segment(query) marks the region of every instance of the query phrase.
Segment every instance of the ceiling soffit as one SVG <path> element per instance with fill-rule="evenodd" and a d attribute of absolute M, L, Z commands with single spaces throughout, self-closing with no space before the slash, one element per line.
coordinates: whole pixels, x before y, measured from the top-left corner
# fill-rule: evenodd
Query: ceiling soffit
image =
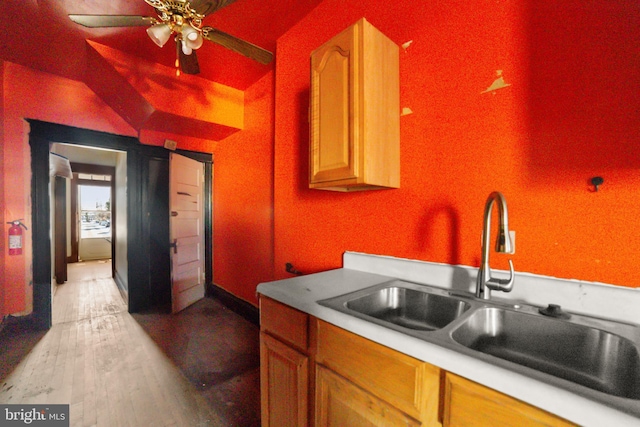
<path fill-rule="evenodd" d="M 244 93 L 239 90 L 192 75 L 182 75 L 176 79 L 174 68 L 145 61 L 114 49 L 94 42 L 88 42 L 87 51 L 87 65 L 85 83 L 137 131 L 144 129 L 217 140 L 221 140 L 244 127 Z"/>

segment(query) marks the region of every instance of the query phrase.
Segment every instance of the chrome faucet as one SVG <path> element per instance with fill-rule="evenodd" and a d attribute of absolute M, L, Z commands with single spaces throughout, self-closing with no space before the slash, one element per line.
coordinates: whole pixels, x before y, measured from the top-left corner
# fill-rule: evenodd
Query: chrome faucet
<path fill-rule="evenodd" d="M 486 203 L 484 213 L 484 223 L 482 241 L 482 256 L 481 265 L 478 272 L 476 287 L 476 297 L 484 299 L 490 299 L 490 290 L 497 290 L 508 292 L 512 291 L 514 280 L 514 270 L 512 261 L 508 259 L 510 270 L 510 275 L 509 279 L 495 279 L 491 277 L 491 271 L 489 263 L 489 239 L 492 207 L 494 202 L 498 204 L 499 222 L 499 227 L 496 244 L 496 252 L 512 254 L 514 251 L 508 227 L 508 213 L 505 197 L 499 192 L 492 192 L 489 196 Z"/>

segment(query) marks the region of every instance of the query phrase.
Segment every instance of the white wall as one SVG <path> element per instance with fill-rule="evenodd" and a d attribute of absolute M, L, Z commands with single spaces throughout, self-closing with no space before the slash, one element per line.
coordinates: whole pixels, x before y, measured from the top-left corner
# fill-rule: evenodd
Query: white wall
<path fill-rule="evenodd" d="M 114 240 L 116 245 L 115 250 L 115 266 L 117 279 L 120 285 L 124 286 L 125 290 L 128 290 L 128 273 L 127 230 L 127 156 L 125 152 L 118 152 L 116 160 L 115 183 L 116 217 L 116 224 L 115 231 L 116 235 Z"/>

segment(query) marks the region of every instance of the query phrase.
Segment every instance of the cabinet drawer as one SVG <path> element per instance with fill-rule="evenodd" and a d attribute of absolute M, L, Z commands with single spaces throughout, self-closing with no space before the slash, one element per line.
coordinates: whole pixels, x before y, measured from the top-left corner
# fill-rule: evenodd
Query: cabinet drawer
<path fill-rule="evenodd" d="M 260 329 L 303 351 L 307 354 L 308 346 L 308 331 L 309 315 L 267 297 L 260 296 Z"/>
<path fill-rule="evenodd" d="M 489 427 L 496 426 L 516 427 L 525 426 L 553 426 L 562 427 L 575 426 L 572 423 L 511 397 L 461 377 L 447 372 L 445 379 L 444 408 L 443 427 L 464 426 L 485 426 Z"/>
<path fill-rule="evenodd" d="M 427 426 L 437 422 L 440 376 L 440 369 L 433 366 L 373 342 L 320 320 L 316 319 L 317 345 L 316 362 L 324 365 L 414 418 L 425 420 Z"/>

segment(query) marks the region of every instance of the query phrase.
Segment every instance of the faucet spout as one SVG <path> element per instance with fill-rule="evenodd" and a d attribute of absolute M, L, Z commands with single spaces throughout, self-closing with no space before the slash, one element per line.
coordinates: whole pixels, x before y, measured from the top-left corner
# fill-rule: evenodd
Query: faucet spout
<path fill-rule="evenodd" d="M 489 196 L 485 204 L 482 242 L 482 256 L 481 265 L 478 273 L 476 287 L 476 297 L 484 299 L 490 299 L 490 289 L 508 292 L 513 288 L 514 278 L 514 270 L 512 261 L 509 259 L 510 275 L 509 279 L 497 279 L 491 277 L 491 271 L 489 263 L 489 241 L 491 217 L 492 209 L 494 204 L 498 204 L 498 212 L 499 222 L 495 248 L 496 252 L 512 254 L 514 252 L 512 243 L 510 237 L 508 225 L 508 213 L 506 201 L 503 195 L 499 192 L 492 192 Z"/>

